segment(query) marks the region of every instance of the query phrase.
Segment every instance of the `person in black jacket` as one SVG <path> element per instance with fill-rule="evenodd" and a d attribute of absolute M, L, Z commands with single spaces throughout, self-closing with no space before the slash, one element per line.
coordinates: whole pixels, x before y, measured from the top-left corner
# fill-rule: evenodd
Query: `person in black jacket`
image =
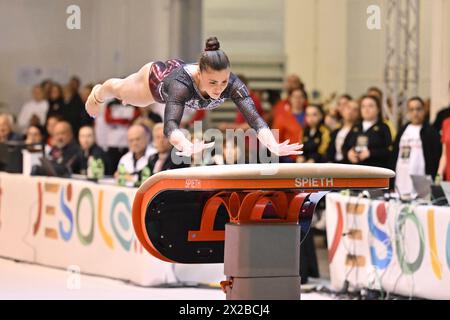
<path fill-rule="evenodd" d="M 319 163 L 326 162 L 326 154 L 330 140 L 330 136 L 328 128 L 324 124 L 324 112 L 321 106 L 310 104 L 305 110 L 305 128 L 303 138 L 303 154 L 296 159 L 298 163 L 308 162 L 309 163 Z"/>
<path fill-rule="evenodd" d="M 346 163 L 342 148 L 346 141 L 349 137 L 350 132 L 353 127 L 359 120 L 360 115 L 359 104 L 356 100 L 350 100 L 346 105 L 341 108 L 341 112 L 342 120 L 343 124 L 331 133 L 331 138 L 329 146 L 327 152 L 327 161 L 335 163 Z"/>
<path fill-rule="evenodd" d="M 377 97 L 365 95 L 361 99 L 361 115 L 362 121 L 355 125 L 352 129 L 347 140 L 345 141 L 343 146 L 344 160 L 350 163 L 355 164 L 382 167 L 388 168 L 392 162 L 389 161 L 392 148 L 392 139 L 389 127 L 385 124 L 383 120 L 381 102 Z"/>
<path fill-rule="evenodd" d="M 71 125 L 66 121 L 60 121 L 55 124 L 53 132 L 53 144 L 48 156 L 48 166 L 44 164 L 33 166 L 31 175 L 54 175 L 68 177 L 73 173 L 79 173 L 80 171 L 81 150 L 78 144 L 74 140 Z"/>
<path fill-rule="evenodd" d="M 47 121 L 50 117 L 55 116 L 55 115 L 59 117 L 64 118 L 64 113 L 65 105 L 63 97 L 63 89 L 61 85 L 57 83 L 53 83 L 52 85 L 51 83 L 50 95 L 48 99 L 49 105 L 49 106 L 46 117 Z"/>
<path fill-rule="evenodd" d="M 106 152 L 99 147 L 95 142 L 95 136 L 94 127 L 87 125 L 80 127 L 78 136 L 78 140 L 81 148 L 81 153 L 80 174 L 87 174 L 88 164 L 89 158 L 92 157 L 96 160 L 100 158 L 103 162 L 105 171 L 105 175 L 113 175 L 113 169 L 107 156 Z"/>
<path fill-rule="evenodd" d="M 411 195 L 413 192 L 413 187 L 410 175 L 431 175 L 434 179 L 437 173 L 442 147 L 440 140 L 439 133 L 431 126 L 426 122 L 425 102 L 419 97 L 413 97 L 408 100 L 407 108 L 410 122 L 403 127 L 399 132 L 393 146 L 393 169 L 396 171 L 395 184 L 397 190 L 402 195 L 407 194 Z"/>

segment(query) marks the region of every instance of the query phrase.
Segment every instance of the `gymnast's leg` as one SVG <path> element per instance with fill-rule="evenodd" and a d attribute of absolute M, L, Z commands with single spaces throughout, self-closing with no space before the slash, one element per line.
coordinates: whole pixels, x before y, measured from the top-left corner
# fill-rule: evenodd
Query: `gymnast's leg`
<path fill-rule="evenodd" d="M 130 104 L 139 107 L 145 107 L 154 102 L 154 99 L 149 88 L 148 82 L 150 70 L 152 63 L 148 63 L 142 67 L 139 71 L 123 79 L 115 78 L 110 79 L 101 84 L 95 85 L 86 102 L 86 111 L 92 116 L 96 116 L 99 111 L 100 105 L 109 99 L 116 98 L 120 100 L 125 104 Z"/>

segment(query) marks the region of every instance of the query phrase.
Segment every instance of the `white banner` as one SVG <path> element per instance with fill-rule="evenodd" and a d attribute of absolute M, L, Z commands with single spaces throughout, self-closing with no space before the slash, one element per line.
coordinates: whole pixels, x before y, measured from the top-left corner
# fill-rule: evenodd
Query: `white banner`
<path fill-rule="evenodd" d="M 326 226 L 332 287 L 337 290 L 342 289 L 346 280 L 354 287 L 375 289 L 402 295 L 434 299 L 450 299 L 450 207 L 421 206 L 394 201 L 386 202 L 346 196 L 331 192 L 326 199 Z"/>
<path fill-rule="evenodd" d="M 203 265 L 174 265 L 158 260 L 145 251 L 135 236 L 132 224 L 131 215 L 133 199 L 137 189 L 103 185 L 90 182 L 56 178 L 34 177 L 0 173 L 0 256 L 72 270 L 130 281 L 137 284 L 146 286 L 163 284 L 178 281 L 188 281 L 204 283 L 218 282 L 223 279 L 223 264 Z"/>

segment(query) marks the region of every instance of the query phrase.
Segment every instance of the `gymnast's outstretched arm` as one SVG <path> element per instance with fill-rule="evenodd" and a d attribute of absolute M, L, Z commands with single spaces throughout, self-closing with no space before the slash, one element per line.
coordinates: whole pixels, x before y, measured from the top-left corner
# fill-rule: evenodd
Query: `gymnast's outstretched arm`
<path fill-rule="evenodd" d="M 248 123 L 257 133 L 258 138 L 264 146 L 268 148 L 272 152 L 279 156 L 292 155 L 299 155 L 303 153 L 300 149 L 304 146 L 297 143 L 293 144 L 289 144 L 289 140 L 287 140 L 282 143 L 278 143 L 272 133 L 272 132 L 267 124 L 257 111 L 257 110 L 245 84 L 238 78 L 234 82 L 231 89 L 231 98 Z"/>
<path fill-rule="evenodd" d="M 186 156 L 190 157 L 194 153 L 199 152 L 214 145 L 214 142 L 207 144 L 200 142 L 193 143 L 186 138 L 179 128 L 184 111 L 185 106 L 185 102 L 191 98 L 192 94 L 189 88 L 182 83 L 175 80 L 169 84 L 168 95 L 164 115 L 164 135 L 168 138 L 170 143 L 177 149 L 179 150 L 178 155 Z"/>

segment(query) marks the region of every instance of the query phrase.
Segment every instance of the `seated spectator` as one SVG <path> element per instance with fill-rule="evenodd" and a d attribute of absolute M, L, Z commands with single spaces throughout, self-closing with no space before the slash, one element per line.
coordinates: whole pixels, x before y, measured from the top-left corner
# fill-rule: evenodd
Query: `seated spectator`
<path fill-rule="evenodd" d="M 308 98 L 307 94 L 305 90 L 300 88 L 292 90 L 291 94 L 286 101 L 281 107 L 281 104 L 274 114 L 273 123 L 273 127 L 279 124 L 283 119 L 287 112 L 293 114 L 303 129 L 305 125 L 304 119 L 305 115 L 304 110 L 308 104 Z"/>
<path fill-rule="evenodd" d="M 140 115 L 140 108 L 127 106 L 123 105 L 121 101 L 117 99 L 112 99 L 103 106 L 99 115 L 95 120 L 96 126 L 95 126 L 97 141 L 99 145 L 106 151 L 111 162 L 112 167 L 116 168 L 122 156 L 128 152 L 128 144 L 127 137 L 129 128 Z"/>
<path fill-rule="evenodd" d="M 72 91 L 74 95 L 79 95 L 80 93 L 80 89 L 81 81 L 79 77 L 74 75 L 74 76 L 71 77 L 68 84 Z"/>
<path fill-rule="evenodd" d="M 41 144 L 44 142 L 45 136 L 45 128 L 40 125 L 30 125 L 26 131 L 26 135 L 25 142 L 27 144 Z"/>
<path fill-rule="evenodd" d="M 74 141 L 73 136 L 72 129 L 69 122 L 61 121 L 54 126 L 53 140 L 54 144 L 49 153 L 48 158 L 53 168 L 54 173 L 50 172 L 46 166 L 35 166 L 32 171 L 32 175 L 44 175 L 55 174 L 59 176 L 69 177 L 73 173 L 79 173 L 80 169 L 80 161 L 81 151 L 77 143 Z"/>
<path fill-rule="evenodd" d="M 48 79 L 43 79 L 45 80 L 41 81 L 40 85 L 43 90 L 44 98 L 45 99 L 48 101 L 50 99 L 52 84 L 52 80 Z"/>
<path fill-rule="evenodd" d="M 450 104 L 448 107 L 444 107 L 439 111 L 433 124 L 433 126 L 437 132 L 441 133 L 443 122 L 448 118 L 450 118 Z M 448 89 L 449 99 L 450 101 L 450 80 Z"/>
<path fill-rule="evenodd" d="M 156 123 L 153 128 L 153 144 L 156 150 L 156 153 L 150 156 L 148 162 L 148 166 L 152 175 L 159 172 L 172 169 L 187 167 L 190 165 L 184 161 L 179 164 L 175 164 L 172 158 L 172 150 L 173 148 L 169 141 L 165 136 L 163 131 L 165 126 L 161 123 Z"/>
<path fill-rule="evenodd" d="M 299 88 L 292 91 L 291 95 L 281 111 L 280 110 L 276 113 L 271 127 L 278 130 L 279 137 L 278 138 L 280 142 L 290 139 L 290 143 L 301 143 L 303 138 L 304 114 L 304 107 L 307 100 L 306 92 L 302 89 Z M 286 157 L 280 157 L 280 162 L 295 162 L 298 156 L 288 156 Z"/>
<path fill-rule="evenodd" d="M 362 97 L 360 104 L 361 106 L 361 115 L 362 121 L 355 125 L 349 134 L 349 138 L 344 143 L 343 147 L 344 161 L 356 164 L 383 167 L 388 168 L 390 165 L 390 154 L 392 147 L 392 142 L 391 133 L 388 126 L 383 122 L 382 109 L 380 100 L 374 96 L 366 96 Z"/>
<path fill-rule="evenodd" d="M 51 84 L 50 95 L 48 100 L 49 104 L 49 106 L 46 118 L 48 119 L 50 116 L 57 115 L 61 117 L 64 117 L 64 109 L 65 103 L 64 105 L 63 91 L 62 86 L 56 83 L 52 83 L 54 84 Z"/>
<path fill-rule="evenodd" d="M 419 97 L 414 97 L 408 100 L 407 109 L 410 122 L 403 127 L 399 132 L 393 146 L 393 158 L 396 172 L 395 183 L 396 190 L 402 195 L 411 195 L 414 193 L 413 184 L 410 175 L 431 175 L 434 179 L 437 173 L 439 160 L 441 156 L 441 147 L 439 135 L 433 127 L 429 125 L 426 121 L 425 102 Z"/>
<path fill-rule="evenodd" d="M 373 96 L 379 99 L 382 104 L 383 102 L 383 93 L 381 89 L 375 86 L 372 86 L 368 88 L 366 94 L 370 96 Z"/>
<path fill-rule="evenodd" d="M 335 163 L 345 163 L 343 154 L 342 149 L 344 143 L 349 136 L 348 134 L 353 127 L 359 120 L 360 114 L 359 105 L 357 101 L 351 99 L 346 105 L 342 107 L 340 112 L 342 116 L 342 126 L 338 128 L 331 133 L 330 142 L 327 152 L 327 161 Z"/>
<path fill-rule="evenodd" d="M 444 120 L 442 126 L 441 135 L 442 149 L 442 153 L 441 158 L 439 163 L 438 174 L 442 180 L 450 181 L 450 167 L 449 163 L 450 155 L 450 117 Z"/>
<path fill-rule="evenodd" d="M 105 175 L 112 175 L 113 173 L 111 168 L 109 164 L 109 160 L 105 152 L 97 145 L 95 141 L 95 137 L 94 128 L 91 126 L 82 126 L 79 131 L 78 137 L 79 143 L 81 149 L 80 170 L 80 174 L 87 174 L 88 164 L 90 157 L 96 160 L 101 159 L 103 163 L 105 170 Z"/>
<path fill-rule="evenodd" d="M 92 90 L 94 85 L 91 83 L 90 83 L 83 86 L 80 91 L 80 97 L 84 105 L 86 103 L 87 99 L 89 96 Z"/>
<path fill-rule="evenodd" d="M 34 85 L 32 92 L 33 99 L 29 101 L 23 105 L 18 116 L 17 123 L 22 133 L 31 125 L 44 125 L 49 106 L 48 102 L 45 98 L 43 88 L 39 85 Z"/>
<path fill-rule="evenodd" d="M 86 84 L 81 88 L 80 93 L 80 98 L 82 102 L 83 106 L 85 105 L 86 101 L 92 90 L 94 85 L 92 84 Z M 93 125 L 95 120 L 91 117 L 89 115 L 86 111 L 85 108 L 83 108 L 81 112 L 81 126 L 89 125 Z"/>
<path fill-rule="evenodd" d="M 343 109 L 347 107 L 348 103 L 352 100 L 351 96 L 347 94 L 343 94 L 338 98 L 336 106 L 329 109 L 325 117 L 325 121 L 324 122 L 327 127 L 332 131 L 333 131 L 341 127 L 343 122 L 342 117 Z"/>
<path fill-rule="evenodd" d="M 13 132 L 12 128 L 13 124 L 13 118 L 11 115 L 2 113 L 4 114 L 0 114 L 0 144 L 1 142 L 14 141 L 18 141 L 23 140 L 21 136 Z"/>
<path fill-rule="evenodd" d="M 193 154 L 192 159 L 192 166 L 203 165 L 215 165 L 236 164 L 247 163 L 246 155 L 243 151 L 244 146 L 241 146 L 233 140 L 229 141 L 228 142 L 225 138 L 221 147 L 220 148 L 218 144 L 216 148 L 207 149 L 207 151 L 203 153 L 197 153 Z"/>
<path fill-rule="evenodd" d="M 46 144 L 51 147 L 52 145 L 53 147 L 53 143 L 54 129 L 57 123 L 63 120 L 63 118 L 62 116 L 57 114 L 52 114 L 54 115 L 50 115 L 47 119 L 45 127 L 46 129 L 46 138 L 45 136 Z"/>
<path fill-rule="evenodd" d="M 383 107 L 384 102 L 383 91 L 379 88 L 374 86 L 367 88 L 367 95 L 376 97 L 380 102 Z M 389 127 L 392 139 L 395 139 L 397 132 L 396 133 L 396 128 L 392 121 L 390 120 L 386 117 L 387 118 L 383 118 L 384 123 Z"/>
<path fill-rule="evenodd" d="M 305 94 L 305 99 L 307 100 L 306 90 L 304 84 L 301 80 L 297 74 L 291 74 L 285 78 L 284 85 L 284 90 L 286 94 L 287 98 L 285 99 L 281 99 L 275 103 L 271 111 L 270 120 L 274 120 L 278 116 L 279 112 L 282 112 L 286 110 L 286 105 L 289 101 L 289 98 L 294 90 L 301 89 Z M 307 104 L 307 101 L 305 101 L 304 108 Z M 267 121 L 269 123 L 272 121 Z"/>
<path fill-rule="evenodd" d="M 305 113 L 306 113 L 305 119 L 306 125 L 303 137 L 303 154 L 297 157 L 297 163 L 317 163 L 326 162 L 326 154 L 330 140 L 329 129 L 323 124 L 324 120 L 324 113 L 322 107 L 319 105 L 311 105 L 313 104 L 307 106 Z"/>
<path fill-rule="evenodd" d="M 72 173 L 80 173 L 80 153 L 81 151 L 79 145 L 75 142 L 72 129 L 70 123 L 66 121 L 61 121 L 55 124 L 53 137 L 54 141 L 54 145 L 50 151 L 50 159 L 54 162 L 65 166 L 71 169 Z"/>
<path fill-rule="evenodd" d="M 63 111 L 63 115 L 64 119 L 70 123 L 75 136 L 78 136 L 78 131 L 81 125 L 81 116 L 85 108 L 85 107 L 77 91 L 74 91 L 77 84 L 72 84 L 68 83 L 63 89 L 64 104 L 65 104 Z"/>
<path fill-rule="evenodd" d="M 118 170 L 119 166 L 123 165 L 127 174 L 126 181 L 133 182 L 137 181 L 139 172 L 146 166 L 148 165 L 148 161 L 150 156 L 156 153 L 156 149 L 149 144 L 150 135 L 145 126 L 141 125 L 132 125 L 128 130 L 127 139 L 128 137 L 128 144 L 129 152 L 122 156 L 118 163 L 118 167 L 115 174 L 116 179 L 118 176 Z"/>

